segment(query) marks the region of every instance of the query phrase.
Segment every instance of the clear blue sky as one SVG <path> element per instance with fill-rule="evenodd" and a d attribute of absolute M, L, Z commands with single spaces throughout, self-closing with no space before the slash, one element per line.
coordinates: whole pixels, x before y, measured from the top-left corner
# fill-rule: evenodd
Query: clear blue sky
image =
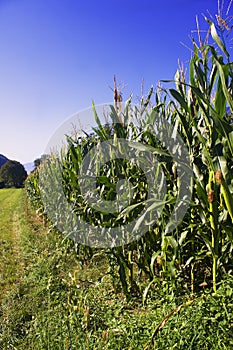
<path fill-rule="evenodd" d="M 186 62 L 190 57 L 190 52 L 179 42 L 183 42 L 191 47 L 189 36 L 196 27 L 195 16 L 199 15 L 200 22 L 203 22 L 202 13 L 207 14 L 207 8 L 213 16 L 217 11 L 217 0 L 169 0 L 165 1 L 147 0 L 84 0 L 0 0 L 0 141 L 0 153 L 24 163 L 32 161 L 43 153 L 49 139 L 60 124 L 68 117 L 74 113 L 90 106 L 93 99 L 98 104 L 112 101 L 112 92 L 109 86 L 113 86 L 113 75 L 116 74 L 118 83 L 128 84 L 123 90 L 123 98 L 127 99 L 132 90 L 135 99 L 140 95 L 141 83 L 144 77 L 146 91 L 152 85 L 156 86 L 160 79 L 173 79 L 177 66 L 177 59 Z"/>

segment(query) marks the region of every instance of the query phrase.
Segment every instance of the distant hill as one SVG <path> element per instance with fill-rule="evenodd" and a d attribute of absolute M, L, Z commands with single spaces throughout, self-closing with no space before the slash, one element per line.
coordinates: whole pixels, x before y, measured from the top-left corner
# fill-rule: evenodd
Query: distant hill
<path fill-rule="evenodd" d="M 34 170 L 35 167 L 34 162 L 30 162 L 30 163 L 23 164 L 24 167 L 27 173 L 27 174 L 31 174 L 29 173 Z M 0 155 L 0 167 L 6 163 L 9 159 L 3 155 L 1 153 Z"/>
<path fill-rule="evenodd" d="M 29 173 L 34 170 L 35 167 L 34 162 L 30 162 L 30 163 L 23 164 L 24 167 L 27 172 L 27 174 L 31 174 Z"/>
<path fill-rule="evenodd" d="M 8 158 L 1 154 L 0 155 L 0 167 L 5 164 L 8 160 Z"/>

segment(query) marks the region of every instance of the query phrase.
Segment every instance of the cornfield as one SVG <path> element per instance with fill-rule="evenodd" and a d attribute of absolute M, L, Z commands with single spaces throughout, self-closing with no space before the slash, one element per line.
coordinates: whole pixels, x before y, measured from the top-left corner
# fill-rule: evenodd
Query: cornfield
<path fill-rule="evenodd" d="M 205 282 L 216 292 L 218 284 L 225 274 L 233 274 L 232 250 L 233 245 L 233 65 L 223 39 L 224 21 L 220 21 L 216 24 L 207 19 L 213 41 L 212 45 L 203 40 L 197 41 L 193 39 L 193 54 L 186 74 L 181 66 L 177 71 L 173 87 L 155 90 L 151 88 L 146 98 L 142 98 L 138 107 L 132 106 L 132 96 L 126 103 L 124 112 L 111 105 L 108 123 L 102 124 L 93 105 L 93 111 L 97 125 L 89 135 L 67 136 L 68 152 L 50 155 L 27 179 L 26 188 L 29 196 L 36 209 L 46 217 L 51 225 L 60 229 L 66 236 L 75 239 L 78 259 L 87 261 L 100 252 L 106 255 L 114 285 L 119 281 L 123 292 L 128 299 L 135 295 L 142 296 L 144 301 L 153 285 L 173 285 L 176 289 L 196 291 Z M 121 153 L 116 155 L 110 153 L 108 160 L 103 166 L 94 168 L 97 175 L 95 190 L 91 186 L 91 176 L 83 178 L 80 172 L 84 159 L 95 148 L 109 140 L 113 146 L 119 140 L 125 140 L 131 145 L 135 145 L 135 157 L 150 165 L 150 155 L 145 153 L 145 149 L 151 149 L 156 157 L 158 171 L 151 180 L 156 188 L 156 195 L 152 193 L 149 201 L 149 183 L 146 174 L 150 169 L 131 159 L 124 159 L 123 155 L 127 153 L 123 142 Z M 179 134 L 184 143 L 189 155 L 189 168 L 183 168 L 183 174 L 190 171 L 190 181 L 185 185 L 190 197 L 185 216 L 173 229 L 168 229 L 172 224 L 171 217 L 182 189 L 179 170 L 174 154 L 177 150 L 167 149 L 165 144 L 151 130 L 157 122 L 156 116 L 168 126 L 166 138 L 175 133 Z M 90 199 L 97 193 L 108 202 L 115 201 L 120 192 L 115 183 L 128 179 L 133 192 L 133 197 L 124 196 L 124 186 L 120 197 L 124 202 L 124 210 L 119 206 L 110 210 L 102 210 L 89 204 Z M 86 224 L 103 229 L 101 238 L 103 248 L 91 243 L 96 238 L 86 231 Z M 105 157 L 100 153 L 91 156 L 85 168 L 95 167 L 96 158 Z M 68 207 L 72 209 L 72 216 L 85 224 L 77 226 L 77 222 L 68 216 L 64 222 L 64 214 Z M 120 239 L 111 235 L 111 228 L 124 227 Z M 62 184 L 65 201 L 59 197 L 59 192 L 53 193 L 56 183 Z M 141 235 L 140 231 L 147 220 L 147 230 Z M 166 194 L 159 196 L 162 190 L 166 181 Z M 82 194 L 81 186 L 85 186 L 87 197 Z M 160 213 L 154 223 L 153 219 L 156 212 Z M 141 214 L 146 207 L 147 218 Z M 129 113 L 133 113 L 134 122 Z"/>

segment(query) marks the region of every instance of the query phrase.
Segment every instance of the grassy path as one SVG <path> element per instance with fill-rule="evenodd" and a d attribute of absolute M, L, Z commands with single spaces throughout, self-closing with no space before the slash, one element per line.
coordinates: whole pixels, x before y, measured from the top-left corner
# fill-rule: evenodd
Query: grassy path
<path fill-rule="evenodd" d="M 2 189 L 0 192 L 0 248 L 1 252 L 0 259 L 0 301 L 4 296 L 7 291 L 18 281 L 22 273 L 23 266 L 23 262 L 20 241 L 20 234 L 19 219 L 20 207 L 22 207 L 22 203 L 23 189 Z"/>
<path fill-rule="evenodd" d="M 143 305 L 137 300 L 127 303 L 122 294 L 116 292 L 112 285 L 111 276 L 107 272 L 106 262 L 101 252 L 97 253 L 90 263 L 82 267 L 79 263 L 72 242 L 44 226 L 27 204 L 25 190 L 0 190 L 0 350 L 7 350 L 144 350 L 162 350 L 173 349 L 181 350 L 194 349 L 233 350 L 233 277 L 229 278 L 219 290 L 216 296 L 208 293 L 173 315 L 163 326 L 161 331 L 157 332 L 158 327 L 177 306 L 186 301 L 170 294 L 169 290 L 156 290 L 148 297 L 147 304 Z M 154 334 L 155 345 L 151 347 L 152 334 Z"/>
<path fill-rule="evenodd" d="M 56 349 L 52 344 L 50 348 L 50 339 L 57 325 L 61 312 L 64 308 L 67 291 L 62 280 L 77 264 L 75 253 L 70 244 L 63 243 L 63 236 L 48 230 L 37 216 L 35 212 L 30 206 L 24 189 L 0 189 L 0 196 L 0 319 L 0 350 L 35 350 Z M 59 305 L 59 311 L 54 317 L 50 290 L 52 281 L 56 285 L 55 305 Z M 64 340 L 67 337 L 64 332 Z"/>

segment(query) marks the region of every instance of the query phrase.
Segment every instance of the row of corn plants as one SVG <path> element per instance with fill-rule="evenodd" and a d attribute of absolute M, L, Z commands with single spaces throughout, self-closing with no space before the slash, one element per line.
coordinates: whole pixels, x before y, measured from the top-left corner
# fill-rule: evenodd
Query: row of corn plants
<path fill-rule="evenodd" d="M 170 93 L 178 103 L 174 105 L 176 112 L 175 118 L 179 117 L 179 130 L 186 142 L 193 160 L 192 162 L 195 179 L 193 202 L 190 221 L 192 223 L 189 231 L 190 239 L 196 252 L 196 242 L 200 240 L 204 242 L 204 257 L 209 256 L 211 260 L 212 279 L 214 291 L 216 290 L 217 277 L 232 268 L 233 217 L 232 213 L 233 207 L 233 189 L 232 185 L 233 171 L 233 120 L 232 116 L 233 110 L 233 66 L 230 60 L 230 55 L 224 43 L 224 37 L 219 35 L 214 23 L 207 19 L 212 37 L 222 54 L 213 46 L 206 43 L 200 42 L 200 46 L 194 41 L 194 53 L 189 65 L 189 82 L 187 82 L 182 70 L 177 72 L 176 89 L 170 89 Z M 191 264 L 193 271 L 197 258 L 194 254 Z M 219 34 L 223 33 L 225 22 L 220 22 L 223 24 L 219 28 Z"/>
<path fill-rule="evenodd" d="M 86 244 L 76 244 L 79 260 L 89 260 L 92 255 L 101 250 L 106 256 L 109 263 L 109 272 L 112 276 L 114 285 L 120 287 L 128 299 L 135 295 L 142 296 L 144 301 L 152 285 L 173 285 L 174 289 L 189 289 L 195 292 L 204 281 L 216 291 L 218 283 L 226 273 L 233 273 L 232 252 L 233 246 L 233 75 L 230 55 L 222 38 L 218 33 L 216 24 L 207 19 L 213 40 L 213 44 L 193 41 L 193 54 L 188 67 L 188 77 L 180 67 L 176 73 L 174 88 L 151 90 L 146 98 L 142 98 L 139 106 L 133 109 L 137 122 L 133 123 L 130 117 L 131 97 L 127 102 L 123 112 L 111 107 L 108 123 L 102 124 L 93 106 L 97 126 L 90 135 L 67 137 L 68 151 L 58 156 L 53 155 L 45 160 L 42 165 L 29 176 L 26 182 L 26 189 L 35 207 L 50 219 L 53 226 L 61 228 L 66 235 L 74 239 L 82 234 L 87 237 Z M 94 227 L 103 227 L 103 242 L 115 241 L 108 228 L 121 227 L 136 220 L 134 229 L 139 231 L 144 217 L 139 215 L 145 207 L 148 197 L 149 185 L 146 175 L 137 163 L 129 159 L 124 159 L 124 148 L 120 157 L 111 159 L 104 165 L 95 169 L 98 174 L 95 191 L 104 200 L 115 201 L 118 194 L 116 183 L 121 180 L 128 179 L 133 189 L 133 198 L 125 198 L 128 207 L 119 211 L 104 212 L 92 207 L 84 197 L 80 188 L 80 179 L 78 175 L 84 158 L 95 147 L 107 140 L 112 140 L 113 144 L 118 139 L 124 139 L 131 144 L 135 142 L 142 147 L 136 147 L 135 151 L 138 158 L 149 162 L 149 155 L 144 156 L 145 146 L 152 149 L 158 160 L 158 167 L 165 176 L 167 193 L 159 199 L 164 205 L 155 224 L 149 226 L 147 232 L 135 240 L 129 239 L 131 232 L 122 232 L 124 244 L 118 243 L 104 249 L 98 248 L 90 248 L 89 232 L 79 232 L 86 229 L 78 226 L 68 215 L 64 223 L 64 213 L 67 205 L 58 192 L 54 194 L 54 182 L 62 183 L 62 188 L 67 202 L 74 216 Z M 159 115 L 160 120 L 168 121 L 172 131 L 176 130 L 182 138 L 189 152 L 193 177 L 191 203 L 182 221 L 173 231 L 165 230 L 182 186 L 180 182 L 172 152 L 167 150 L 162 141 L 147 127 L 155 122 L 154 115 Z M 158 206 L 155 196 L 147 210 L 152 217 Z M 161 179 L 157 173 L 153 182 L 159 186 Z M 43 178 L 43 189 L 39 185 L 39 178 Z M 96 158 L 92 156 L 90 163 L 95 162 Z M 101 158 L 101 152 L 95 156 Z M 221 34 L 223 28 L 219 25 Z M 46 206 L 49 201 L 50 207 Z"/>

